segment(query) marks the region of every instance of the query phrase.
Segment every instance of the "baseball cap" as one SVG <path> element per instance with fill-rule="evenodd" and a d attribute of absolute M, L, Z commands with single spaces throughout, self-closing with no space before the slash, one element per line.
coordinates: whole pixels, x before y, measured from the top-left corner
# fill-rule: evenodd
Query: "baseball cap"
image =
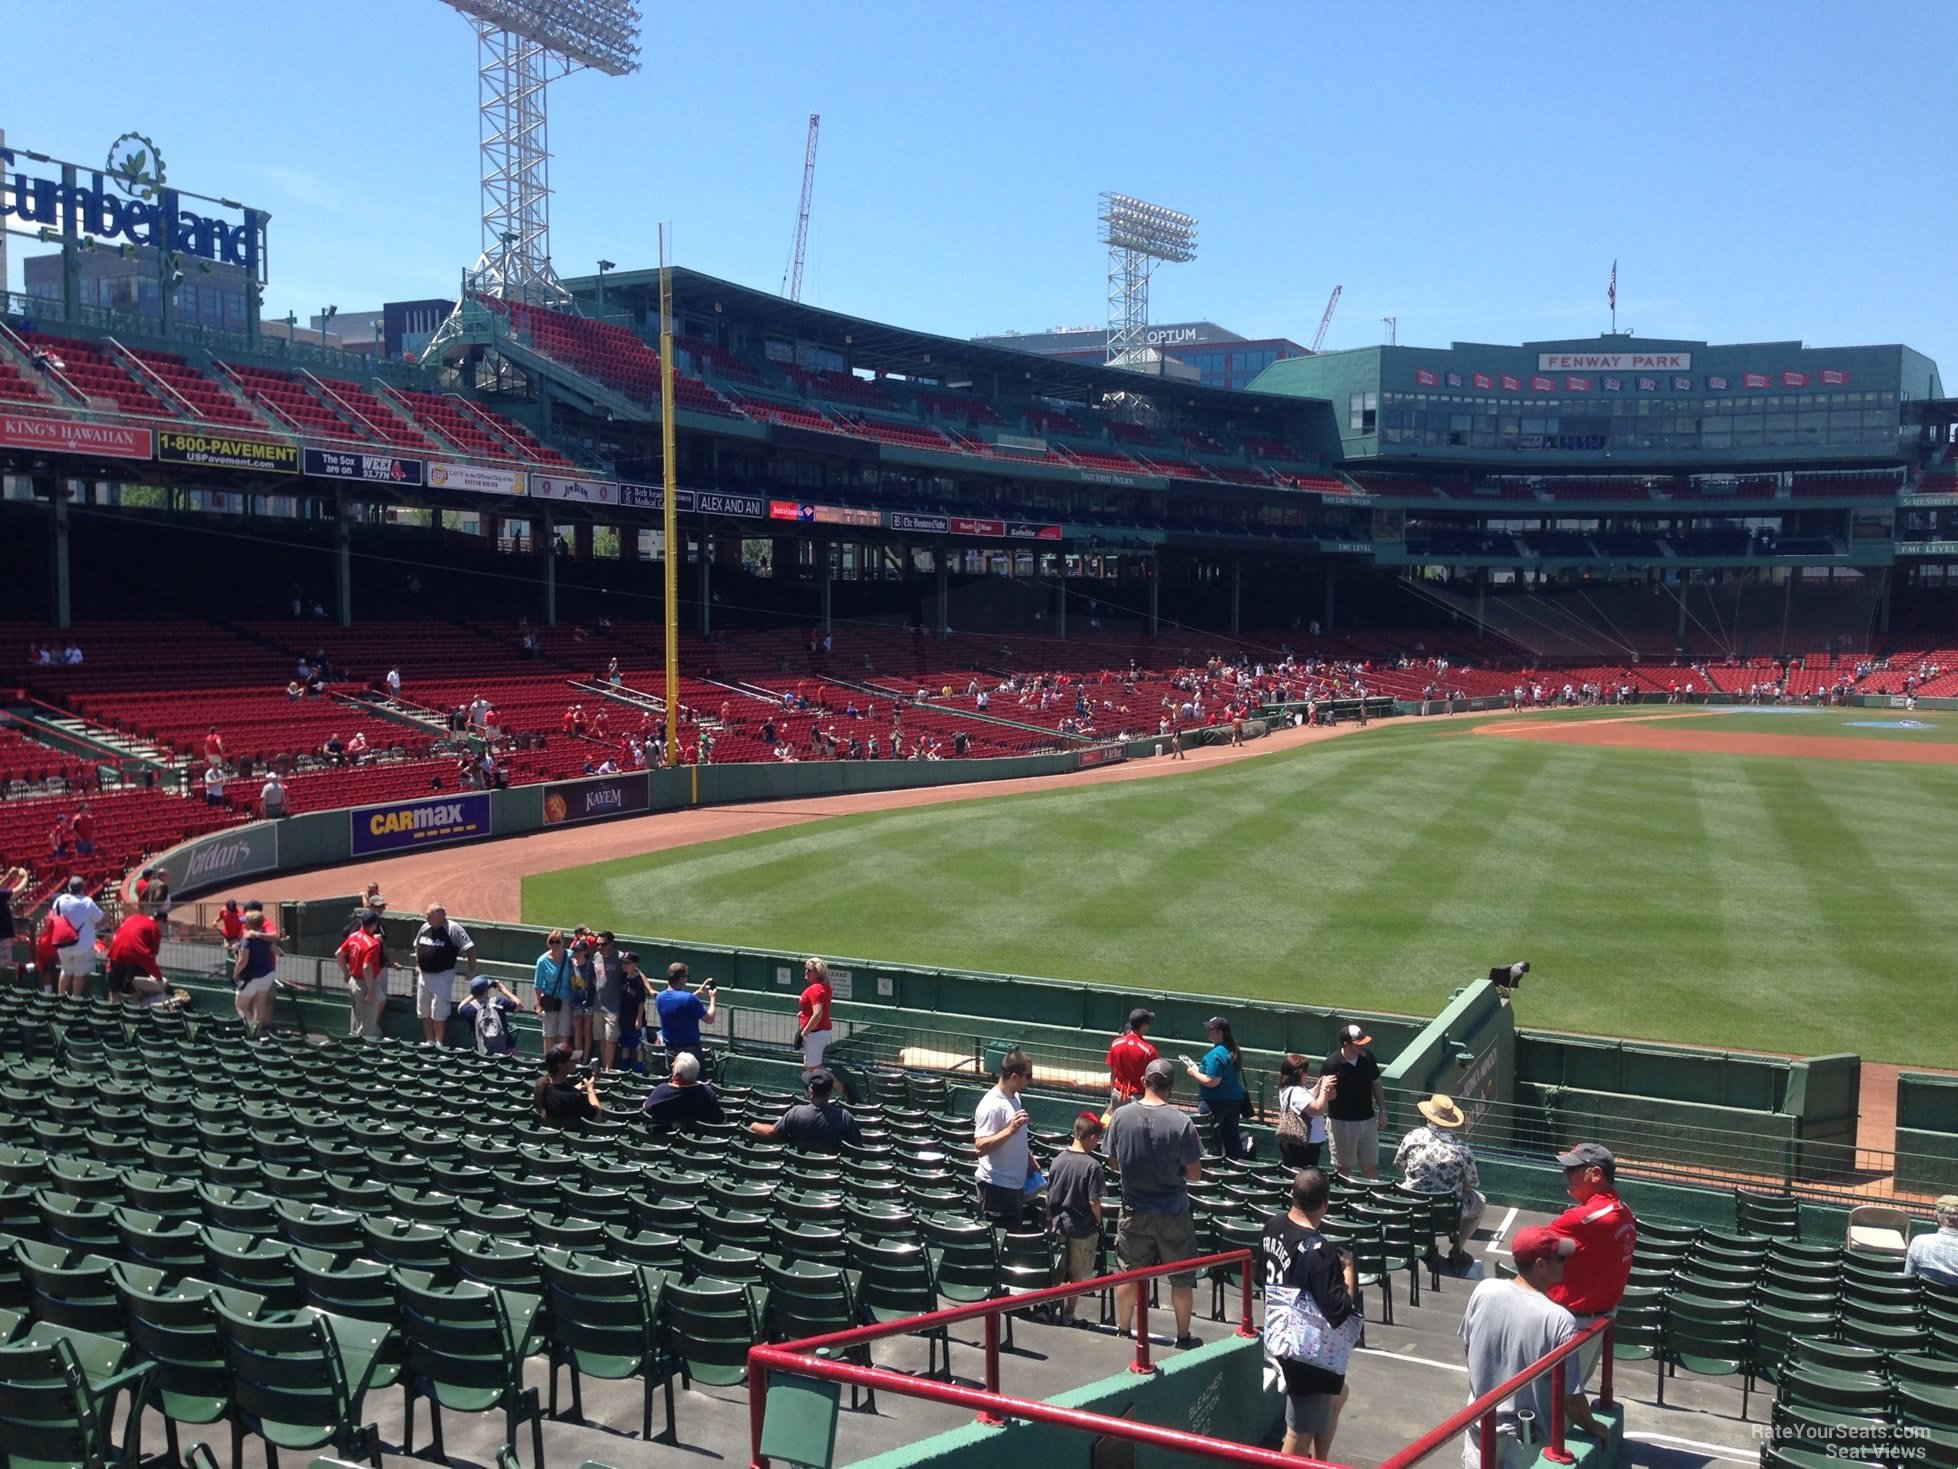
<path fill-rule="evenodd" d="M 1149 1063 L 1144 1072 L 1145 1080 L 1174 1082 L 1177 1074 L 1177 1069 L 1174 1063 L 1164 1058 L 1159 1057 Z"/>
<path fill-rule="evenodd" d="M 80 894 L 84 892 L 86 885 L 85 880 L 79 876 L 72 876 L 67 880 L 66 891 L 71 894 Z"/>
<path fill-rule="evenodd" d="M 834 1087 L 836 1079 L 833 1073 L 826 1066 L 807 1067 L 802 1076 L 805 1086 L 813 1090 L 828 1090 Z"/>
<path fill-rule="evenodd" d="M 1214 1016 L 1205 1021 L 1206 1029 L 1223 1029 L 1228 1027 L 1230 1023 L 1224 1016 Z"/>
<path fill-rule="evenodd" d="M 1077 1115 L 1077 1121 L 1084 1120 L 1090 1121 L 1099 1126 L 1104 1125 L 1101 1113 L 1091 1108 L 1080 1111 Z"/>
<path fill-rule="evenodd" d="M 1937 1198 L 1934 1203 L 1934 1212 L 1940 1220 L 1958 1222 L 1958 1194 L 1947 1194 Z"/>
<path fill-rule="evenodd" d="M 1581 1143 L 1567 1152 L 1556 1155 L 1556 1161 L 1562 1169 L 1573 1169 L 1595 1165 L 1608 1169 L 1615 1169 L 1615 1158 L 1611 1151 L 1596 1143 Z"/>
<path fill-rule="evenodd" d="M 638 965 L 640 961 L 637 952 L 633 951 L 626 951 L 621 953 L 620 958 L 621 962 L 630 963 Z"/>
<path fill-rule="evenodd" d="M 1131 1028 L 1140 1024 L 1153 1023 L 1156 1017 L 1154 1012 L 1146 1008 L 1139 1007 L 1132 1010 L 1128 1017 L 1128 1024 Z"/>
<path fill-rule="evenodd" d="M 1357 1024 L 1349 1024 L 1341 1028 L 1338 1039 L 1341 1044 L 1350 1044 L 1358 1046 L 1366 1046 L 1372 1044 L 1373 1038 L 1365 1033 L 1364 1028 Z"/>
<path fill-rule="evenodd" d="M 1567 1258 L 1576 1251 L 1576 1241 L 1558 1234 L 1545 1226 L 1530 1226 L 1520 1231 L 1511 1243 L 1511 1253 L 1516 1266 L 1523 1267 L 1551 1257 Z"/>
<path fill-rule="evenodd" d="M 469 980 L 469 990 L 473 994 L 489 990 L 490 982 L 488 977 L 480 974 Z"/>

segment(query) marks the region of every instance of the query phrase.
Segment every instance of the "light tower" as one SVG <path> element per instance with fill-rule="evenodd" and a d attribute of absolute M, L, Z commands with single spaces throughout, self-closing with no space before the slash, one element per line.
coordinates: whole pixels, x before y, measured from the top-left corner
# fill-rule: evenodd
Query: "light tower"
<path fill-rule="evenodd" d="M 547 82 L 587 66 L 616 77 L 638 70 L 640 11 L 628 0 L 442 0 L 470 20 L 478 35 L 480 139 L 482 175 L 482 253 L 469 275 L 472 288 L 495 296 L 556 302 L 569 299 L 551 267 L 549 241 L 549 158 L 546 103 Z"/>
<path fill-rule="evenodd" d="M 1108 328 L 1105 360 L 1108 364 L 1141 367 L 1140 353 L 1146 347 L 1149 281 L 1158 262 L 1186 263 L 1196 258 L 1197 219 L 1124 194 L 1105 192 L 1099 196 L 1099 240 L 1108 246 Z"/>

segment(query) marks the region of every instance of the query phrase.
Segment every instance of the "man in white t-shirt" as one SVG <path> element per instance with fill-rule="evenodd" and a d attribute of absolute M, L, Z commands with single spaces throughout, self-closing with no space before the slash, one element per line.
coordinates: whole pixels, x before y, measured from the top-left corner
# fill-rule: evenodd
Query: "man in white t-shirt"
<path fill-rule="evenodd" d="M 1031 1059 L 1016 1048 L 1002 1056 L 997 1085 L 982 1097 L 975 1110 L 974 1135 L 979 1157 L 975 1168 L 980 1213 L 1008 1229 L 1018 1227 L 1022 1217 L 1025 1186 L 1031 1163 L 1027 1129 L 1030 1119 L 1019 1097 L 1032 1080 Z"/>
<path fill-rule="evenodd" d="M 65 891 L 51 903 L 50 914 L 61 917 L 76 933 L 75 942 L 56 949 L 59 966 L 59 990 L 60 994 L 80 996 L 85 993 L 87 981 L 94 971 L 96 960 L 96 926 L 104 920 L 103 910 L 86 894 L 86 883 L 80 876 L 69 878 Z"/>
<path fill-rule="evenodd" d="M 287 794 L 280 774 L 275 770 L 270 773 L 260 792 L 263 817 L 269 820 L 282 819 L 288 813 Z"/>
<path fill-rule="evenodd" d="M 1545 1293 L 1563 1277 L 1565 1260 L 1576 1251 L 1576 1242 L 1537 1225 L 1520 1231 L 1510 1247 L 1518 1275 L 1510 1279 L 1484 1279 L 1473 1290 L 1460 1329 L 1468 1365 L 1468 1399 L 1470 1403 L 1522 1372 L 1577 1334 L 1575 1317 Z M 1549 1441 L 1554 1373 L 1548 1371 L 1505 1401 L 1497 1410 L 1498 1460 L 1505 1469 L 1518 1469 L 1537 1460 L 1539 1446 Z M 1565 1394 L 1564 1411 L 1570 1428 L 1603 1436 L 1582 1391 Z M 1464 1433 L 1463 1469 L 1479 1465 L 1479 1423 Z M 1575 1356 L 1566 1358 L 1568 1376 L 1576 1371 Z"/>

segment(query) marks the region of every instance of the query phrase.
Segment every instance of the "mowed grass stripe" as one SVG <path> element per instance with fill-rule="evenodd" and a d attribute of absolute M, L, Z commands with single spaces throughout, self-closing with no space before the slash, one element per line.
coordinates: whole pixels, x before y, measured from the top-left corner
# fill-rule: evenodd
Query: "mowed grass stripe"
<path fill-rule="evenodd" d="M 1853 1049 L 1874 1060 L 1948 1065 L 1958 1045 L 1940 964 L 1958 859 L 1958 832 L 1944 816 L 1958 796 L 1958 770 L 1628 751 L 1438 735 L 1447 724 L 1405 722 L 1319 746 L 1154 781 L 1114 783 L 862 815 L 527 879 L 524 911 L 534 921 L 585 921 L 636 934 L 1082 980 L 1120 988 L 1164 988 L 1425 1014 L 1490 965 L 1529 957 L 1536 969 L 1520 1000 L 1526 1025 L 1801 1054 Z"/>

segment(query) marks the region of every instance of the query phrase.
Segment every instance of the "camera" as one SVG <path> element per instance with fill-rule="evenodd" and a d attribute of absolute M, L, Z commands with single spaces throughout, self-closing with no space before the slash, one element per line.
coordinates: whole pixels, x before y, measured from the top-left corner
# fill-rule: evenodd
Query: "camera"
<path fill-rule="evenodd" d="M 713 977 L 709 977 L 702 982 L 700 987 L 705 990 L 716 990 L 718 986 L 717 980 Z"/>
<path fill-rule="evenodd" d="M 601 1067 L 601 1058 L 593 1057 L 586 1061 L 579 1074 L 587 1080 L 595 1079 Z"/>

